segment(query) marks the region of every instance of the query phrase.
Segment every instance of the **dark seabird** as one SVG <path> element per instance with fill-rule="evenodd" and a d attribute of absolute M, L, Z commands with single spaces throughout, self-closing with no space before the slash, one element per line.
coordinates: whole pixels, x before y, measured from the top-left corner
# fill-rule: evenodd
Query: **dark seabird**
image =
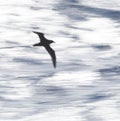
<path fill-rule="evenodd" d="M 52 58 L 53 66 L 56 67 L 56 57 L 55 52 L 50 46 L 51 43 L 54 43 L 54 41 L 46 39 L 44 36 L 44 34 L 39 32 L 36 32 L 32 31 L 39 36 L 40 40 L 40 42 L 36 44 L 32 45 L 35 46 L 41 46 L 45 47 L 46 51 L 47 50 L 51 57 Z"/>

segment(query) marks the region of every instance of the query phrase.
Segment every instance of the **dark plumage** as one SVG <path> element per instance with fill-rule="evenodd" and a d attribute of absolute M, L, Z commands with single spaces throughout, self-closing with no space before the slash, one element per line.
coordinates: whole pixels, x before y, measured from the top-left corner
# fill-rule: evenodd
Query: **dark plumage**
<path fill-rule="evenodd" d="M 35 46 L 41 46 L 45 47 L 46 51 L 47 50 L 51 57 L 52 58 L 53 66 L 56 67 L 56 57 L 55 52 L 50 46 L 51 43 L 54 43 L 54 41 L 46 39 L 44 36 L 44 34 L 39 32 L 36 32 L 32 31 L 39 36 L 40 40 L 40 42 L 36 44 L 32 45 Z"/>

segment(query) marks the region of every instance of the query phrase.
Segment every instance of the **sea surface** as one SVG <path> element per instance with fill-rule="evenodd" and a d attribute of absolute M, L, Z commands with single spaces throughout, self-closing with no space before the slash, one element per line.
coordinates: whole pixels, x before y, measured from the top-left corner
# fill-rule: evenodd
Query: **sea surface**
<path fill-rule="evenodd" d="M 0 121 L 120 121 L 120 0 L 0 0 Z M 57 68 L 54 68 L 50 57 L 46 50 L 42 47 L 33 47 L 32 45 L 40 41 L 39 40 L 38 36 L 31 31 L 43 32 L 46 38 L 56 41 L 50 46 L 55 50 L 57 58 Z"/>

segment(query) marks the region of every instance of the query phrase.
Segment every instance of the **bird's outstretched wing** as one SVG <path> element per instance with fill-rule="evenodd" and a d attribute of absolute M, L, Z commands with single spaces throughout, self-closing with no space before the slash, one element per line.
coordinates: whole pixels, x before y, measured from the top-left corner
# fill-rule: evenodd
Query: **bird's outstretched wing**
<path fill-rule="evenodd" d="M 46 49 L 50 55 L 52 59 L 53 65 L 55 68 L 56 66 L 56 58 L 55 51 L 48 45 L 44 47 L 46 48 Z"/>
<path fill-rule="evenodd" d="M 41 41 L 42 41 L 42 40 L 44 36 L 44 34 L 40 32 L 36 32 L 34 31 L 32 32 L 38 35 Z"/>

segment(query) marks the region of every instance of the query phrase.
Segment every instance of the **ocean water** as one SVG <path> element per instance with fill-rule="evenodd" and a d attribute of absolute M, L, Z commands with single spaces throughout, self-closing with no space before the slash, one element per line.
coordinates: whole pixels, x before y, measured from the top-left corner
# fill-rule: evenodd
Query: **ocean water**
<path fill-rule="evenodd" d="M 107 1 L 103 0 L 50 0 L 7 0 L 5 1 L 1 0 L 0 3 L 0 76 L 0 121 L 119 121 L 120 119 L 120 52 L 120 0 L 115 1 L 111 0 Z M 32 45 L 38 42 L 40 38 L 31 31 L 36 31 L 43 32 L 47 38 L 55 41 L 56 42 L 50 46 L 55 50 L 57 58 L 57 68 L 54 69 L 49 55 L 43 47 L 33 47 Z"/>

